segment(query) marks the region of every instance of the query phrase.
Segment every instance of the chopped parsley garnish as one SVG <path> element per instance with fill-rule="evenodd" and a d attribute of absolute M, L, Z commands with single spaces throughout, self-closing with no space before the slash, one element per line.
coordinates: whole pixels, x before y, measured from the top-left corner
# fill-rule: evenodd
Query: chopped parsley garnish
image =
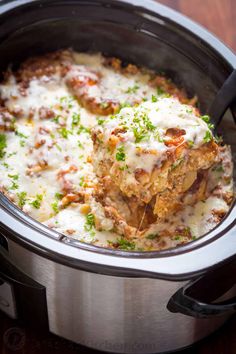
<path fill-rule="evenodd" d="M 8 174 L 8 178 L 9 177 L 14 180 L 18 180 L 19 179 L 19 175 L 18 174 L 12 175 L 13 174 Z"/>
<path fill-rule="evenodd" d="M 146 239 L 153 240 L 159 237 L 159 235 L 157 234 L 150 234 L 146 236 Z"/>
<path fill-rule="evenodd" d="M 0 158 L 3 158 L 5 154 L 5 149 L 7 146 L 6 139 L 6 135 L 4 134 L 0 134 Z"/>
<path fill-rule="evenodd" d="M 83 148 L 83 144 L 79 141 L 78 142 L 78 147 Z"/>
<path fill-rule="evenodd" d="M 171 167 L 171 170 L 173 170 L 177 168 L 184 160 L 184 158 L 180 158 L 174 162 Z"/>
<path fill-rule="evenodd" d="M 60 96 L 60 103 L 62 103 L 67 100 L 67 97 L 66 96 L 62 96 L 61 98 Z"/>
<path fill-rule="evenodd" d="M 61 116 L 59 115 L 55 116 L 53 119 L 53 123 L 54 121 L 57 125 L 59 122 L 59 120 Z"/>
<path fill-rule="evenodd" d="M 116 156 L 116 160 L 119 161 L 125 161 L 126 156 L 124 152 L 124 146 L 120 146 L 117 150 Z"/>
<path fill-rule="evenodd" d="M 12 175 L 14 174 L 8 174 L 8 178 L 9 177 L 13 180 L 12 183 L 12 184 L 9 188 L 9 190 L 14 190 L 19 188 L 19 185 L 14 181 L 17 181 L 19 179 L 19 175 L 18 174 Z"/>
<path fill-rule="evenodd" d="M 26 199 L 27 193 L 23 191 L 24 192 L 17 193 L 18 199 L 18 205 L 19 207 L 23 207 L 25 205 L 27 198 Z"/>
<path fill-rule="evenodd" d="M 61 152 L 62 152 L 62 148 L 57 144 L 55 144 L 55 147 Z"/>
<path fill-rule="evenodd" d="M 214 140 L 217 142 L 215 143 L 221 144 L 223 141 L 222 137 L 217 135 L 215 135 Z"/>
<path fill-rule="evenodd" d="M 57 213 L 59 212 L 59 208 L 58 201 L 62 199 L 63 198 L 63 194 L 61 193 L 57 193 L 59 192 L 55 193 L 55 197 L 56 199 L 52 204 L 51 202 L 51 206 L 54 212 Z"/>
<path fill-rule="evenodd" d="M 157 130 L 154 135 L 155 137 L 156 139 L 157 137 L 158 142 L 163 143 L 164 141 L 165 140 L 161 137 L 159 132 Z"/>
<path fill-rule="evenodd" d="M 6 168 L 8 169 L 9 168 L 9 164 L 5 162 L 3 162 L 2 165 Z"/>
<path fill-rule="evenodd" d="M 19 185 L 14 181 L 12 181 L 12 184 L 9 188 L 9 190 L 14 190 L 19 188 Z"/>
<path fill-rule="evenodd" d="M 154 95 L 152 95 L 152 102 L 157 102 L 158 100 L 156 96 Z"/>
<path fill-rule="evenodd" d="M 58 192 L 56 193 L 55 194 L 55 198 L 59 200 L 61 200 L 63 198 L 63 194 Z"/>
<path fill-rule="evenodd" d="M 209 129 L 213 129 L 214 127 L 214 123 L 213 125 L 210 121 L 210 117 L 208 115 L 204 115 L 200 117 L 202 118 L 201 119 L 206 123 L 207 123 Z"/>
<path fill-rule="evenodd" d="M 133 133 L 135 138 L 135 142 L 138 143 L 144 140 L 147 140 L 149 136 L 148 134 L 147 136 L 147 132 L 145 128 L 141 128 L 135 127 L 133 129 Z"/>
<path fill-rule="evenodd" d="M 21 147 L 24 147 L 26 143 L 24 139 L 26 139 L 29 137 L 27 136 L 26 135 L 22 133 L 17 130 L 15 132 L 15 136 L 16 135 L 21 138 L 20 142 L 19 142 Z"/>
<path fill-rule="evenodd" d="M 35 200 L 34 199 L 31 203 L 30 201 L 30 206 L 31 204 L 34 208 L 38 209 L 40 208 L 43 197 L 43 195 L 41 194 L 37 194 Z"/>
<path fill-rule="evenodd" d="M 24 134 L 16 130 L 15 132 L 15 136 L 16 135 L 22 138 L 26 139 L 29 137 Z"/>
<path fill-rule="evenodd" d="M 74 97 L 70 97 L 64 96 L 60 98 L 60 102 L 61 106 L 63 103 L 64 107 L 66 104 L 67 106 L 70 110 L 73 106 L 72 104 L 74 100 Z"/>
<path fill-rule="evenodd" d="M 76 126 L 78 126 L 78 125 L 80 122 L 80 114 L 73 113 L 72 118 L 72 128 Z"/>
<path fill-rule="evenodd" d="M 93 230 L 91 230 L 90 233 L 90 237 L 92 237 L 93 238 L 96 234 L 97 233 Z"/>
<path fill-rule="evenodd" d="M 98 122 L 97 120 L 98 125 L 103 125 L 105 121 L 104 119 L 98 119 Z"/>
<path fill-rule="evenodd" d="M 125 166 L 121 166 L 120 165 L 119 170 L 124 171 L 124 170 L 128 170 L 128 165 L 123 165 Z"/>
<path fill-rule="evenodd" d="M 144 123 L 145 123 L 147 129 L 151 131 L 155 130 L 155 127 L 150 120 L 146 117 L 146 119 L 144 119 Z"/>
<path fill-rule="evenodd" d="M 128 87 L 128 89 L 124 92 L 129 94 L 133 93 L 136 93 L 139 88 L 140 87 L 136 84 L 132 87 Z"/>
<path fill-rule="evenodd" d="M 7 157 L 11 157 L 17 154 L 17 152 L 15 151 L 13 152 L 8 154 Z"/>
<path fill-rule="evenodd" d="M 64 127 L 63 127 L 58 130 L 58 131 L 61 136 L 62 137 L 66 139 L 68 139 L 69 134 L 72 134 L 71 131 L 70 131 Z"/>
<path fill-rule="evenodd" d="M 79 185 L 82 187 L 87 187 L 87 183 L 85 182 L 84 181 L 84 176 L 82 176 L 80 180 Z"/>
<path fill-rule="evenodd" d="M 127 107 L 131 107 L 130 103 L 128 102 L 122 102 L 124 103 L 120 103 L 119 110 L 119 111 L 123 108 Z M 115 115 L 111 115 L 110 118 L 110 119 L 114 119 L 115 117 Z"/>
<path fill-rule="evenodd" d="M 161 87 L 157 87 L 157 93 L 158 95 L 162 95 L 166 93 L 165 92 Z"/>
<path fill-rule="evenodd" d="M 23 147 L 24 147 L 26 143 L 25 140 L 20 140 L 20 146 Z"/>
<path fill-rule="evenodd" d="M 205 143 L 207 143 L 211 141 L 212 139 L 212 135 L 210 131 L 206 131 L 205 135 L 203 139 Z"/>
<path fill-rule="evenodd" d="M 57 213 L 59 212 L 58 201 L 53 201 L 55 202 L 51 203 L 51 206 L 54 212 Z"/>
<path fill-rule="evenodd" d="M 135 140 L 136 143 L 139 143 L 140 141 L 147 140 L 150 138 L 150 132 L 155 130 L 156 128 L 152 123 L 147 114 L 145 111 L 140 111 L 142 112 L 137 111 L 134 116 L 133 121 L 132 127 Z"/>
<path fill-rule="evenodd" d="M 214 129 L 214 124 L 210 123 L 208 123 L 208 127 L 210 130 Z"/>
<path fill-rule="evenodd" d="M 185 234 L 191 234 L 191 229 L 188 225 L 187 227 L 185 227 L 183 231 L 184 231 Z"/>
<path fill-rule="evenodd" d="M 174 240 L 179 241 L 182 239 L 182 235 L 176 235 L 174 238 Z"/>
<path fill-rule="evenodd" d="M 210 121 L 210 117 L 208 115 L 205 115 L 201 116 L 201 118 L 204 122 L 209 123 Z"/>
<path fill-rule="evenodd" d="M 187 108 L 186 111 L 186 113 L 190 114 L 193 113 L 193 109 L 191 108 Z"/>
<path fill-rule="evenodd" d="M 85 232 L 86 231 L 91 231 L 92 229 L 95 225 L 95 218 L 93 214 L 91 213 L 90 213 L 86 215 L 86 221 L 84 225 Z"/>
<path fill-rule="evenodd" d="M 188 140 L 188 143 L 191 149 L 194 145 L 194 141 L 190 140 Z"/>
<path fill-rule="evenodd" d="M 78 135 L 82 133 L 82 132 L 90 134 L 90 129 L 82 125 L 80 125 L 78 130 L 77 133 Z"/>
<path fill-rule="evenodd" d="M 124 238 L 119 238 L 121 239 L 117 239 L 115 243 L 116 244 L 118 245 L 118 249 L 125 250 L 134 250 L 135 248 L 135 243 L 127 240 Z"/>
<path fill-rule="evenodd" d="M 215 167 L 214 171 L 219 172 L 224 172 L 224 169 L 222 165 L 219 165 Z"/>

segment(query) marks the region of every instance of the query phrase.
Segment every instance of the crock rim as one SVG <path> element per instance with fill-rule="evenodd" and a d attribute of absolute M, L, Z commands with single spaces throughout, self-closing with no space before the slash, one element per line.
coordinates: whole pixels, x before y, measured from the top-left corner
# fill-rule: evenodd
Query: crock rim
<path fill-rule="evenodd" d="M 44 233 L 45 236 L 52 237 L 53 239 L 71 246 L 77 247 L 90 252 L 100 253 L 125 259 L 129 258 L 154 258 L 171 257 L 195 250 L 195 249 L 203 247 L 207 244 L 211 243 L 223 235 L 225 230 L 223 230 L 216 235 L 214 231 L 225 222 L 229 214 L 236 210 L 236 205 L 234 201 L 231 210 L 220 224 L 215 229 L 195 240 L 182 246 L 160 251 L 147 251 L 143 252 L 115 250 L 89 244 L 86 244 L 79 241 L 57 233 L 56 231 L 52 230 L 32 219 L 21 211 L 4 196 L 0 194 L 0 206 L 15 217 L 20 217 L 22 223 L 22 218 L 26 220 L 29 228 L 36 227 L 39 233 Z M 100 0 L 100 2 L 114 4 L 121 6 L 125 5 L 132 6 L 137 10 L 147 11 L 155 16 L 159 16 L 163 17 L 187 31 L 200 38 L 223 58 L 231 69 L 236 68 L 236 58 L 232 51 L 217 38 L 207 30 L 185 16 L 163 5 L 157 3 L 153 1 L 147 0 L 144 5 L 142 0 Z M 46 0 L 8 0 L 3 2 L 0 7 L 0 16 L 18 7 L 25 5 L 35 5 L 41 3 L 46 3 Z M 19 236 L 10 235 L 14 241 L 19 242 Z M 47 0 L 47 4 L 60 2 L 60 0 Z M 234 228 L 236 220 L 229 225 Z M 21 240 L 24 245 L 24 238 L 20 235 Z M 93 0 L 92 3 L 99 2 L 99 0 Z M 70 4 L 76 0 L 69 0 Z M 4 229 L 4 222 L 1 223 Z M 76 1 L 80 3 L 85 1 Z M 212 235 L 210 239 L 207 236 Z M 52 252 L 52 250 L 47 251 Z"/>

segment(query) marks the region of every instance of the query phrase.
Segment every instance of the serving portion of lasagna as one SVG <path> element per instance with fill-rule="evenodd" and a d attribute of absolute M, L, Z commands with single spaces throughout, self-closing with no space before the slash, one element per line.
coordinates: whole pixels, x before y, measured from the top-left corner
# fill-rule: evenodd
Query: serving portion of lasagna
<path fill-rule="evenodd" d="M 196 106 L 196 97 L 190 98 L 170 80 L 162 74 L 158 74 L 132 64 L 125 65 L 117 58 L 106 58 L 99 54 L 76 53 L 71 50 L 64 50 L 25 61 L 16 72 L 8 70 L 0 87 L 0 189 L 8 198 L 26 213 L 47 226 L 67 236 L 100 246 L 126 250 L 160 250 L 183 244 L 201 236 L 216 226 L 228 211 L 233 199 L 232 160 L 230 148 L 214 137 L 209 117 L 201 115 Z"/>

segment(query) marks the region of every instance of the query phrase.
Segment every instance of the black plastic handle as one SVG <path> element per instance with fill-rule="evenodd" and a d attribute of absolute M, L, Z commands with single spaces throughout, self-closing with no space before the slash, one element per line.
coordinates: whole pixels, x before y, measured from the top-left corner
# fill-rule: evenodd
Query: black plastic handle
<path fill-rule="evenodd" d="M 216 129 L 220 123 L 225 112 L 236 99 L 236 70 L 235 68 L 226 80 L 218 92 L 208 112 L 215 126 Z"/>
<path fill-rule="evenodd" d="M 197 318 L 206 318 L 223 315 L 229 315 L 234 312 L 236 312 L 236 288 L 232 298 L 217 303 L 216 300 L 233 288 L 236 283 L 236 261 L 235 257 L 232 261 L 228 262 L 222 267 L 188 284 L 180 289 L 172 296 L 167 305 L 167 307 L 170 312 L 179 313 Z"/>
<path fill-rule="evenodd" d="M 182 288 L 176 293 L 174 295 L 170 300 L 167 306 L 170 312 L 180 313 L 197 318 L 208 318 L 214 316 L 221 315 L 225 315 L 228 313 L 232 313 L 236 311 L 236 297 L 233 298 L 227 301 L 211 304 L 204 303 L 187 295 L 186 293 L 186 289 Z"/>

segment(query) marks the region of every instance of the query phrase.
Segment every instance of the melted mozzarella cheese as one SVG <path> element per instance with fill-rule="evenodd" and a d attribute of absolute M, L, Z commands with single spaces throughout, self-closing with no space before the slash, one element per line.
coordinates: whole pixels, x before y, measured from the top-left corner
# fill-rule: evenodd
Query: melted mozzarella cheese
<path fill-rule="evenodd" d="M 126 157 L 126 163 L 132 171 L 139 167 L 150 173 L 156 165 L 160 164 L 164 158 L 163 155 L 169 148 L 164 142 L 166 131 L 170 128 L 184 129 L 185 133 L 183 136 L 184 141 L 191 142 L 191 148 L 197 148 L 205 143 L 206 134 L 212 135 L 206 122 L 194 113 L 193 109 L 191 110 L 189 106 L 181 104 L 177 99 L 171 98 L 161 98 L 154 102 L 149 101 L 141 104 L 137 107 L 128 107 L 121 109 L 120 113 L 107 120 L 99 129 L 103 131 L 105 144 L 109 140 L 114 130 L 118 127 L 124 127 L 128 130 L 122 136 L 122 145 L 124 149 Z M 156 152 L 151 154 L 137 154 L 137 148 L 149 150 Z M 152 128 L 150 131 L 144 127 L 144 133 L 142 133 L 143 125 L 143 119 L 146 119 Z M 141 131 L 140 141 L 137 142 L 136 131 Z"/>
<path fill-rule="evenodd" d="M 21 118 L 17 118 L 15 132 L 5 132 L 7 139 L 7 147 L 5 155 L 0 161 L 0 185 L 6 195 L 29 215 L 59 232 L 84 242 L 88 242 L 107 247 L 120 236 L 113 232 L 113 221 L 105 216 L 101 205 L 91 198 L 89 208 L 101 221 L 101 231 L 97 231 L 93 226 L 86 228 L 86 216 L 81 210 L 81 205 L 75 204 L 66 205 L 62 208 L 60 195 L 65 189 L 69 193 L 84 191 L 90 196 L 97 181 L 91 162 L 93 145 L 89 129 L 97 124 L 97 120 L 107 118 L 96 116 L 81 106 L 72 96 L 64 80 L 56 74 L 49 78 L 31 79 L 26 96 L 21 96 L 20 89 L 12 73 L 7 82 L 0 85 L 0 94 L 7 108 L 11 111 L 22 110 Z M 144 99 L 149 100 L 137 108 L 123 108 L 116 119 L 123 117 L 132 120 L 135 112 L 145 110 L 152 124 L 158 127 L 158 131 L 161 137 L 168 127 L 178 127 L 186 130 L 185 140 L 190 140 L 194 142 L 194 147 L 198 147 L 202 142 L 207 131 L 209 131 L 206 123 L 189 110 L 189 106 L 182 105 L 174 98 L 162 98 L 155 103 L 151 102 L 151 97 L 155 92 L 155 88 L 149 86 L 150 74 L 139 72 L 131 76 L 123 74 L 103 66 L 103 56 L 74 53 L 76 65 L 82 65 L 102 74 L 101 85 L 89 88 L 89 95 L 117 99 L 124 103 L 131 99 L 139 101 Z M 160 245 L 158 241 L 145 238 L 151 233 L 155 234 L 162 230 L 173 230 L 180 224 L 191 228 L 195 237 L 200 236 L 214 227 L 217 223 L 212 216 L 212 209 L 228 211 L 228 206 L 220 196 L 210 196 L 205 203 L 199 202 L 193 207 L 189 207 L 175 216 L 167 223 L 153 224 L 142 239 L 134 240 L 136 249 L 157 249 L 175 246 L 181 242 L 167 237 L 165 245 Z M 141 156 L 138 161 L 132 132 L 128 131 L 126 136 L 127 158 L 129 166 L 144 167 L 149 171 L 157 160 L 157 155 Z M 150 142 L 141 141 L 139 145 L 143 148 L 152 148 L 160 153 L 159 160 L 161 164 L 161 153 L 166 150 L 166 146 L 151 135 Z M 53 110 L 55 117 L 48 119 L 40 118 L 39 110 L 42 106 Z M 113 128 L 115 121 L 108 118 L 106 125 L 109 133 Z M 222 174 L 219 178 L 222 187 L 232 191 L 232 185 L 221 182 Z M 34 147 L 38 141 L 39 147 Z"/>

